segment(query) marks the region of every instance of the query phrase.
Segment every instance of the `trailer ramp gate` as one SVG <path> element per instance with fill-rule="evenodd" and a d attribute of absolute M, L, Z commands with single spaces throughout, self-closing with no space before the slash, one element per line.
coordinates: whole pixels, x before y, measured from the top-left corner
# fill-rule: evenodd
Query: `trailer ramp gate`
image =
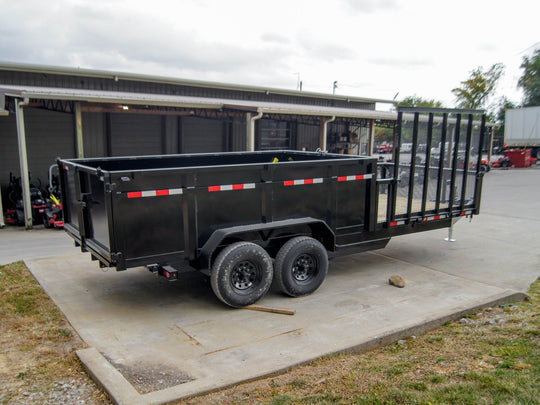
<path fill-rule="evenodd" d="M 479 214 L 483 172 L 481 171 L 482 151 L 485 140 L 485 116 L 482 110 L 435 109 L 425 108 L 400 108 L 394 134 L 394 150 L 390 161 L 379 161 L 377 187 L 378 202 L 377 213 L 377 229 L 388 229 L 391 236 L 412 232 L 412 228 L 441 228 L 441 222 L 448 227 L 456 218 Z"/>

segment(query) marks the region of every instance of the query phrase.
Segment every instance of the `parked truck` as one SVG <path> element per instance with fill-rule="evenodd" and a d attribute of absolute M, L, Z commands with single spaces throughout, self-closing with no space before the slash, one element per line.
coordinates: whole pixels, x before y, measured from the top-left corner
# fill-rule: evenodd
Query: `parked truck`
<path fill-rule="evenodd" d="M 516 109 L 510 109 L 506 110 L 505 117 L 504 149 L 509 150 L 530 149 L 530 156 L 533 158 L 538 158 L 538 153 L 540 149 L 540 106 L 528 107 Z"/>
<path fill-rule="evenodd" d="M 79 159 L 57 159 L 61 181 L 65 229 L 78 245 L 103 267 L 115 267 L 118 271 L 142 265 L 170 280 L 179 280 L 183 271 L 197 270 L 209 276 L 214 294 L 228 306 L 242 307 L 256 302 L 266 294 L 273 280 L 285 294 L 294 297 L 312 293 L 321 285 L 327 275 L 329 257 L 383 248 L 393 236 L 449 227 L 458 219 L 479 213 L 483 171 L 479 171 L 481 155 L 472 155 L 483 143 L 485 120 L 477 111 L 423 109 L 398 113 L 392 161 L 380 163 L 372 157 L 288 150 L 230 153 Z M 429 163 L 431 146 L 443 144 L 437 166 L 418 164 L 419 159 Z M 400 153 L 402 135 L 406 130 L 412 137 L 412 148 Z M 458 147 L 463 141 L 467 146 L 464 153 Z M 421 153 L 417 147 L 420 143 L 426 145 Z M 406 187 L 397 187 L 400 182 L 407 182 Z"/>

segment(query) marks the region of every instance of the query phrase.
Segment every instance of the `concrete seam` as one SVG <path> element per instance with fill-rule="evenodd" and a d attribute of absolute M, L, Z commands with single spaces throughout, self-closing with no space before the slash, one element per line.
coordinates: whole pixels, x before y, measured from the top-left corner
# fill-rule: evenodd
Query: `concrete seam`
<path fill-rule="evenodd" d="M 513 290 L 505 290 L 504 292 L 493 295 L 485 300 L 477 303 L 470 307 L 457 308 L 452 312 L 441 317 L 422 321 L 418 324 L 399 330 L 390 331 L 388 334 L 380 335 L 358 345 L 353 346 L 347 349 L 341 349 L 334 352 L 330 352 L 292 364 L 280 369 L 251 378 L 224 385 L 217 387 L 203 389 L 197 393 L 190 392 L 183 395 L 177 393 L 168 395 L 164 391 L 173 389 L 173 387 L 160 391 L 155 391 L 144 395 L 145 402 L 153 404 L 163 404 L 182 399 L 191 398 L 219 391 L 236 385 L 258 380 L 272 376 L 282 374 L 293 368 L 321 358 L 344 353 L 361 353 L 394 343 L 401 339 L 409 337 L 413 335 L 421 335 L 440 327 L 449 322 L 475 312 L 482 308 L 496 305 L 508 302 L 522 301 L 528 298 L 528 294 Z"/>

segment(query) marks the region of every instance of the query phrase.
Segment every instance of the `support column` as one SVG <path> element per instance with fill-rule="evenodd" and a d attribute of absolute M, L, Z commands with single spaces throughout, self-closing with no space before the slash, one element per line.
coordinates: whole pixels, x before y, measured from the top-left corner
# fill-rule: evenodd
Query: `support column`
<path fill-rule="evenodd" d="M 3 212 L 2 199 L 1 186 L 0 189 L 0 228 L 4 228 L 5 226 Z"/>
<path fill-rule="evenodd" d="M 263 117 L 263 112 L 259 112 L 255 117 L 250 113 L 246 114 L 247 125 L 246 126 L 247 131 L 246 132 L 247 137 L 246 142 L 246 151 L 255 151 L 255 121 Z"/>
<path fill-rule="evenodd" d="M 320 131 L 320 139 L 319 143 L 321 151 L 327 151 L 327 124 L 332 122 L 335 121 L 336 117 L 334 116 L 330 118 L 322 118 L 321 122 Z"/>
<path fill-rule="evenodd" d="M 17 129 L 19 153 L 20 168 L 21 182 L 23 198 L 23 202 L 25 221 L 25 229 L 31 229 L 33 224 L 32 219 L 32 211 L 30 193 L 30 188 L 28 164 L 24 118 L 24 114 L 23 107 L 29 103 L 28 98 L 21 101 L 15 98 L 15 108 Z"/>
<path fill-rule="evenodd" d="M 76 138 L 76 153 L 78 158 L 84 158 L 84 144 L 82 124 L 82 118 L 81 107 L 79 102 L 75 102 L 74 105 L 75 120 Z"/>
<path fill-rule="evenodd" d="M 369 156 L 373 156 L 373 152 L 375 135 L 375 121 L 373 118 L 370 123 L 370 132 L 368 144 L 368 148 L 367 155 Z"/>

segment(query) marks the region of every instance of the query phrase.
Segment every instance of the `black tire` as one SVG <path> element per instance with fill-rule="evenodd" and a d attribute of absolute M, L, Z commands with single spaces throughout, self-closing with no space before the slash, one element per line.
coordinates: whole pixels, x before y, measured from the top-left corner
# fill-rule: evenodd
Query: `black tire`
<path fill-rule="evenodd" d="M 318 289 L 326 277 L 328 270 L 328 257 L 327 252 L 323 245 L 318 241 L 310 237 L 301 236 L 291 239 L 285 243 L 276 256 L 275 267 L 275 276 L 277 284 L 282 292 L 290 296 L 295 297 L 309 294 Z"/>
<path fill-rule="evenodd" d="M 273 274 L 273 267 L 271 258 L 263 248 L 255 244 L 247 242 L 237 242 L 228 246 L 218 254 L 212 267 L 211 278 L 210 276 L 212 289 L 217 297 L 224 303 L 232 307 L 238 308 L 255 303 L 266 294 L 272 284 Z"/>

